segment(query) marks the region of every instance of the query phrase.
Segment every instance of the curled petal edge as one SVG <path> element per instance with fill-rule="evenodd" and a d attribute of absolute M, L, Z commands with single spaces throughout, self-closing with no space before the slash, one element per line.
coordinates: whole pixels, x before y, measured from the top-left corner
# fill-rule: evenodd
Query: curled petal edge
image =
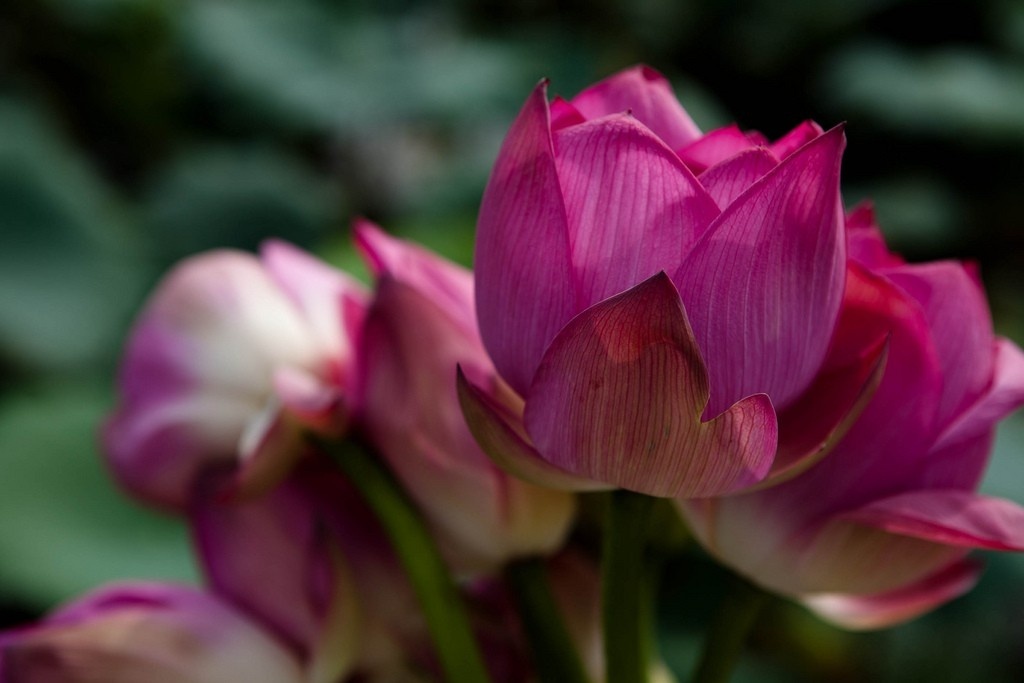
<path fill-rule="evenodd" d="M 742 492 L 753 492 L 781 484 L 803 473 L 827 457 L 856 421 L 867 406 L 882 380 L 889 352 L 889 339 L 885 337 L 868 353 L 849 366 L 822 375 L 802 397 L 779 416 L 779 445 L 775 460 L 767 478 Z M 816 414 L 819 419 L 813 420 L 820 429 L 807 429 L 807 416 Z"/>
<path fill-rule="evenodd" d="M 960 490 L 922 490 L 899 494 L 873 502 L 843 515 L 844 520 L 877 528 L 889 533 L 921 539 L 951 546 L 1011 551 L 1024 551 L 1024 508 L 1010 501 Z"/>
<path fill-rule="evenodd" d="M 827 594 L 805 596 L 800 600 L 808 609 L 829 622 L 850 630 L 863 631 L 884 628 L 915 618 L 971 590 L 978 580 L 981 569 L 981 564 L 970 560 L 959 560 L 930 576 L 892 591 L 867 595 Z"/>
<path fill-rule="evenodd" d="M 545 461 L 529 443 L 519 420 L 506 408 L 484 390 L 470 382 L 460 365 L 457 369 L 457 388 L 460 405 L 471 432 L 483 451 L 499 468 L 529 483 L 552 489 L 568 491 L 597 491 L 614 489 L 613 485 L 576 476 Z"/>
<path fill-rule="evenodd" d="M 957 444 L 982 434 L 990 429 L 1000 420 L 1018 408 L 1024 401 L 1024 352 L 1012 342 L 1004 338 L 998 338 L 995 343 L 996 360 L 992 386 L 972 406 L 968 408 L 942 433 L 932 449 L 932 451 Z"/>

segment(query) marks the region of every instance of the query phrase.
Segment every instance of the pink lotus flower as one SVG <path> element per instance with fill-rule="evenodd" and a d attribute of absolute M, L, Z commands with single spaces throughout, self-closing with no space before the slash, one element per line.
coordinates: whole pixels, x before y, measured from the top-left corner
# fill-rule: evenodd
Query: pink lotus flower
<path fill-rule="evenodd" d="M 366 221 L 356 227 L 356 239 L 377 281 L 374 295 L 368 311 L 360 360 L 362 411 L 359 416 L 368 437 L 432 525 L 450 566 L 462 574 L 488 572 L 517 557 L 555 552 L 562 544 L 576 510 L 573 495 L 539 487 L 506 474 L 484 455 L 468 430 L 458 404 L 455 381 L 456 365 L 483 383 L 494 377 L 494 370 L 479 338 L 473 307 L 472 273 L 416 246 L 389 237 Z"/>
<path fill-rule="evenodd" d="M 993 441 L 995 423 L 1024 402 L 1024 355 L 1012 342 L 994 337 L 985 297 L 974 269 L 952 261 L 909 265 L 887 251 L 868 208 L 860 208 L 847 221 L 851 268 L 837 337 L 849 343 L 881 334 L 890 336 L 889 358 L 880 386 L 864 412 L 827 458 L 800 476 L 771 489 L 737 497 L 687 501 L 681 505 L 697 537 L 713 555 L 767 589 L 795 597 L 826 618 L 852 628 L 876 628 L 912 618 L 968 590 L 976 580 L 977 566 L 964 557 L 970 548 L 1024 551 L 1024 510 L 1013 503 L 975 494 Z"/>
<path fill-rule="evenodd" d="M 304 675 L 297 661 L 283 644 L 254 624 L 241 613 L 211 595 L 183 586 L 142 583 L 130 583 L 111 586 L 94 592 L 55 612 L 38 625 L 0 634 L 0 681 L 7 683 L 107 683 L 111 681 L 145 681 L 149 683 L 222 683 L 226 681 L 244 681 L 254 683 L 316 683 Z"/>
<path fill-rule="evenodd" d="M 813 463 L 864 400 L 885 348 L 877 339 L 865 355 L 834 354 L 831 343 L 842 298 L 846 256 L 838 184 L 844 131 L 804 123 L 775 144 L 731 126 L 702 135 L 659 74 L 641 66 L 618 74 L 567 101 L 548 102 L 544 82 L 531 95 L 505 140 L 482 202 L 476 256 L 477 309 L 483 341 L 508 387 L 486 387 L 464 377 L 459 386 L 467 420 L 484 449 L 511 471 L 546 485 L 567 488 L 615 486 L 663 497 L 718 495 L 789 477 Z"/>
<path fill-rule="evenodd" d="M 137 321 L 129 341 L 120 374 L 120 406 L 104 428 L 104 443 L 115 475 L 130 492 L 160 506 L 181 510 L 187 504 L 190 488 L 203 468 L 225 463 L 240 466 L 236 487 L 250 491 L 265 489 L 281 478 L 302 450 L 298 432 L 305 427 L 336 435 L 345 428 L 353 359 L 365 296 L 358 283 L 283 242 L 266 243 L 260 258 L 234 251 L 209 252 L 181 263 L 161 283 Z"/>

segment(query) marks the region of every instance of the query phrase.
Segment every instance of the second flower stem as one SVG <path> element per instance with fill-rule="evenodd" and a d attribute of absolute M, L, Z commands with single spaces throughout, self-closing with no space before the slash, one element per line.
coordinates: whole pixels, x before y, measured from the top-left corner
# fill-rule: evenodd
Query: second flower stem
<path fill-rule="evenodd" d="M 424 613 L 446 680 L 452 683 L 489 683 L 490 679 L 472 631 L 462 598 L 454 584 L 432 538 L 420 518 L 419 514 L 390 473 L 373 453 L 352 440 L 337 442 L 315 439 L 318 446 L 329 454 L 352 483 L 356 486 L 383 526 L 416 594 Z"/>
<path fill-rule="evenodd" d="M 757 617 L 768 598 L 768 594 L 740 577 L 734 575 L 731 587 L 714 617 L 692 679 L 693 683 L 728 683 L 742 652 L 744 643 Z"/>
<path fill-rule="evenodd" d="M 609 496 L 602 556 L 602 589 L 603 635 L 606 665 L 607 683 L 643 683 L 647 681 L 652 650 L 650 621 L 651 609 L 649 603 L 651 593 L 645 584 L 652 578 L 646 567 L 646 548 L 650 521 L 658 499 L 618 489 Z"/>
<path fill-rule="evenodd" d="M 539 683 L 588 683 L 588 678 L 574 643 L 569 634 L 550 588 L 544 561 L 540 558 L 530 558 L 511 563 L 505 567 L 505 578 L 515 597 L 524 625 L 524 630 L 530 645 Z"/>

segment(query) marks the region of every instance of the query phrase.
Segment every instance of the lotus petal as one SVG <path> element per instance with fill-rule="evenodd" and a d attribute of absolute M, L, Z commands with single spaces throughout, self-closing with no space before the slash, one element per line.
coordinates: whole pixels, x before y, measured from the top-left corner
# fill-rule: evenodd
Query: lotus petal
<path fill-rule="evenodd" d="M 628 111 L 665 142 L 671 149 L 678 149 L 699 138 L 702 133 L 676 99 L 670 84 L 660 73 L 647 66 L 637 66 L 614 75 L 586 89 L 571 100 L 571 104 L 589 120 Z"/>
<path fill-rule="evenodd" d="M 682 148 L 677 148 L 679 157 L 695 174 L 699 174 L 711 167 L 742 152 L 758 148 L 758 141 L 739 129 L 734 123 L 710 132 L 699 139 Z"/>
<path fill-rule="evenodd" d="M 651 495 L 669 497 L 700 497 L 732 492 L 761 480 L 768 473 L 777 444 L 777 427 L 771 403 L 765 395 L 749 396 L 706 424 L 699 419 L 708 399 L 707 373 L 674 286 L 663 272 L 626 291 L 586 310 L 568 324 L 549 347 L 529 393 L 525 413 L 526 428 L 538 450 L 551 463 L 571 473 Z"/>
<path fill-rule="evenodd" d="M 780 160 L 787 157 L 801 147 L 824 133 L 823 129 L 815 122 L 808 120 L 798 125 L 792 130 L 772 144 L 770 148 L 774 156 Z"/>
<path fill-rule="evenodd" d="M 981 569 L 979 563 L 968 561 L 958 561 L 926 578 L 897 589 L 872 595 L 826 594 L 805 596 L 800 601 L 824 619 L 851 630 L 868 630 L 889 627 L 917 617 L 971 590 L 977 582 Z"/>
<path fill-rule="evenodd" d="M 330 648 L 344 649 L 352 643 L 331 643 L 328 650 L 316 652 L 330 616 L 349 602 L 349 615 L 354 596 L 337 592 L 339 577 L 329 541 L 322 533 L 315 506 L 309 493 L 290 480 L 257 499 L 249 501 L 225 501 L 219 493 L 224 484 L 222 476 L 212 473 L 201 481 L 192 502 L 191 517 L 193 534 L 206 577 L 215 591 L 257 618 L 273 633 L 303 654 L 307 660 L 332 659 Z M 335 661 L 339 669 L 331 680 L 335 680 L 346 662 Z M 354 632 L 351 627 L 345 630 L 352 636 Z"/>
<path fill-rule="evenodd" d="M 617 115 L 566 129 L 557 134 L 557 167 L 565 204 L 573 266 L 581 304 L 588 306 L 623 291 L 661 271 L 672 272 L 678 269 L 685 255 L 719 212 L 714 202 L 693 175 L 662 142 L 629 115 Z"/>
<path fill-rule="evenodd" d="M 874 502 L 842 515 L 843 519 L 881 529 L 890 533 L 923 539 L 947 545 L 998 550 L 1024 551 L 1024 508 L 1010 501 L 980 495 L 969 491 L 932 489 L 911 491 Z"/>
<path fill-rule="evenodd" d="M 482 338 L 499 372 L 517 392 L 524 393 L 528 387 L 544 350 L 562 326 L 577 311 L 565 211 L 555 165 L 545 83 L 540 83 L 524 106 L 504 142 L 483 197 L 479 217 L 475 261 L 478 318 Z"/>
<path fill-rule="evenodd" d="M 537 485 L 557 490 L 572 491 L 587 491 L 608 490 L 614 486 L 574 475 L 545 461 L 530 443 L 520 416 L 515 415 L 497 401 L 486 391 L 469 381 L 460 366 L 457 381 L 460 403 L 467 423 L 471 431 L 485 453 L 502 469 L 519 478 Z"/>
<path fill-rule="evenodd" d="M 964 267 L 957 263 L 948 261 L 917 265 L 908 265 L 886 271 L 886 275 L 895 283 L 909 293 L 922 307 L 929 325 L 943 373 L 942 397 L 937 418 L 941 424 L 947 423 L 979 398 L 991 382 L 995 358 L 992 342 L 993 334 L 991 317 L 981 288 Z"/>
<path fill-rule="evenodd" d="M 745 396 L 766 392 L 781 410 L 806 389 L 823 363 L 839 311 L 845 276 L 845 248 L 838 188 L 840 156 L 845 143 L 842 128 L 837 127 L 798 150 L 746 191 L 723 211 L 672 278 L 677 285 L 710 375 L 711 396 L 706 415 L 715 416 Z"/>
<path fill-rule="evenodd" d="M 136 582 L 112 585 L 93 592 L 56 612 L 36 627 L 0 634 L 0 670 L 4 680 L 22 683 L 100 683 L 139 681 L 150 683 L 220 683 L 224 681 L 250 681 L 254 683 L 310 683 L 286 648 L 232 607 L 209 595 L 185 586 Z"/>
<path fill-rule="evenodd" d="M 778 165 L 778 160 L 771 152 L 764 148 L 753 148 L 739 153 L 705 170 L 699 177 L 700 182 L 715 201 L 719 208 L 725 208 L 754 183 Z"/>
<path fill-rule="evenodd" d="M 1024 403 L 1024 352 L 1014 343 L 1006 339 L 997 339 L 996 344 L 994 376 L 991 385 L 983 395 L 944 430 L 934 446 L 935 450 L 952 446 L 990 431 L 997 422 L 1005 417 Z"/>

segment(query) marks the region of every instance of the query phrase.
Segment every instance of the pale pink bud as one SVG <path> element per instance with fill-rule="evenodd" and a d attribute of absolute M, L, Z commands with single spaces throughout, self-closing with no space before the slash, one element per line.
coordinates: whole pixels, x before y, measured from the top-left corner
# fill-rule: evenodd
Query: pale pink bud
<path fill-rule="evenodd" d="M 364 304 L 364 293 L 356 282 L 287 244 L 267 242 L 260 258 L 240 252 L 220 251 L 198 255 L 178 265 L 158 287 L 135 323 L 120 371 L 120 404 L 104 429 L 105 448 L 115 474 L 128 490 L 147 501 L 173 509 L 183 509 L 199 471 L 219 463 L 239 466 L 238 486 L 251 491 L 266 488 L 279 479 L 302 452 L 300 433 L 305 427 L 338 434 L 346 424 L 353 357 Z"/>

